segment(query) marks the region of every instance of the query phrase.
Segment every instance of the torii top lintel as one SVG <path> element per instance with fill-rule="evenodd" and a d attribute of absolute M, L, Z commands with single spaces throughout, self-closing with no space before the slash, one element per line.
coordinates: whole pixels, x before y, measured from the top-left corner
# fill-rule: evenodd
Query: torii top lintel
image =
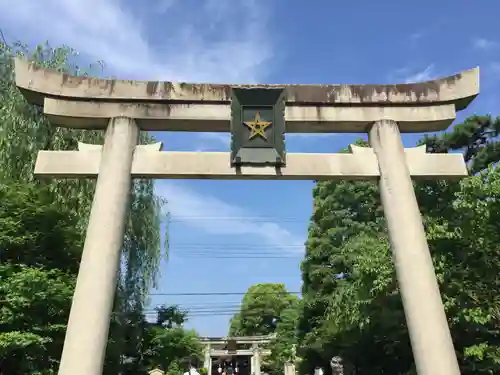
<path fill-rule="evenodd" d="M 274 333 L 269 335 L 242 336 L 228 337 L 201 337 L 199 341 L 205 344 L 227 344 L 227 342 L 231 340 L 235 341 L 240 344 L 250 344 L 255 343 L 266 344 L 276 337 Z"/>
<path fill-rule="evenodd" d="M 30 61 L 15 59 L 16 84 L 30 103 L 47 106 L 47 99 L 52 100 L 50 111 L 46 112 L 56 125 L 85 128 L 90 128 L 83 118 L 92 117 L 92 123 L 110 113 L 116 113 L 116 105 L 148 106 L 134 111 L 141 114 L 132 117 L 143 120 L 142 129 L 149 130 L 228 131 L 229 117 L 223 110 L 231 102 L 231 89 L 235 87 L 284 88 L 287 107 L 291 111 L 286 113 L 287 132 L 330 132 L 334 128 L 317 123 L 324 122 L 336 123 L 335 131 L 362 131 L 363 127 L 353 124 L 357 121 L 363 124 L 370 120 L 375 108 L 392 111 L 389 117 L 396 111 L 401 111 L 400 117 L 407 117 L 408 110 L 417 107 L 421 115 L 419 120 L 409 120 L 400 131 L 406 132 L 442 130 L 449 126 L 451 113 L 466 108 L 479 92 L 479 68 L 471 69 L 448 77 L 420 83 L 351 85 L 347 84 L 285 85 L 246 85 L 212 84 L 104 79 L 84 76 L 74 76 L 41 67 Z M 72 101 L 71 112 L 85 113 L 79 123 L 69 119 L 70 115 L 67 108 L 51 112 L 55 106 L 61 106 Z M 90 115 L 88 102 L 110 107 L 105 114 Z M 194 125 L 194 119 L 200 123 L 204 113 L 209 113 L 215 118 L 206 118 L 203 129 L 200 124 Z M 169 125 L 151 125 L 150 120 L 167 120 L 173 120 Z M 171 112 L 171 107 L 184 107 L 177 118 Z M 347 112 L 347 107 L 357 110 L 366 109 L 367 113 Z M 213 110 L 216 105 L 218 111 L 216 117 Z M 331 111 L 325 114 L 319 114 L 321 110 Z M 437 116 L 433 108 L 441 111 Z M 404 119 L 393 118 L 404 123 Z M 182 124 L 174 122 L 182 119 Z M 447 108 L 446 114 L 441 110 Z"/>

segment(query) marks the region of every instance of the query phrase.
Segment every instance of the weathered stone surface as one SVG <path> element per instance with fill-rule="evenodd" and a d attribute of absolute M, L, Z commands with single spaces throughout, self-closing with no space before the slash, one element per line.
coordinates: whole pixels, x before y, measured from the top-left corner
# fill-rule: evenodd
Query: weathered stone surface
<path fill-rule="evenodd" d="M 44 112 L 53 125 L 73 128 L 105 130 L 110 118 L 123 116 L 135 119 L 141 130 L 150 131 L 181 131 L 230 132 L 230 104 L 185 104 L 108 102 L 98 101 L 78 101 L 50 98 L 46 97 L 44 103 Z M 322 133 L 341 132 L 366 133 L 374 122 L 381 119 L 391 119 L 397 121 L 402 132 L 416 132 L 437 131 L 446 129 L 456 117 L 455 105 L 449 104 L 423 106 L 388 106 L 384 107 L 370 106 L 342 106 L 338 107 L 328 106 L 306 106 L 288 105 L 285 109 L 286 133 Z"/>
<path fill-rule="evenodd" d="M 299 85 L 250 85 L 204 84 L 104 79 L 82 76 L 73 76 L 56 71 L 42 68 L 34 63 L 20 59 L 15 59 L 16 83 L 30 102 L 42 105 L 45 96 L 94 100 L 141 101 L 154 102 L 172 100 L 188 103 L 204 102 L 209 103 L 228 103 L 231 99 L 231 87 L 285 87 L 287 103 L 352 105 L 356 104 L 401 105 L 429 104 L 454 102 L 459 110 L 465 108 L 479 92 L 479 68 L 471 69 L 448 77 L 421 83 L 397 84 L 375 84 L 359 85 L 337 84 Z"/>
<path fill-rule="evenodd" d="M 44 106 L 44 111 L 54 125 L 73 128 L 104 129 L 111 118 L 121 116 L 133 118 L 142 130 L 224 132 L 230 131 L 230 109 L 232 88 L 283 88 L 286 105 L 285 116 L 287 132 L 313 133 L 320 132 L 367 132 L 373 122 L 383 119 L 398 121 L 401 132 L 423 132 L 445 130 L 452 122 L 456 111 L 464 109 L 479 93 L 479 69 L 475 68 L 446 78 L 420 83 L 388 85 L 255 85 L 195 84 L 167 82 L 112 80 L 81 76 L 72 76 L 52 70 L 42 68 L 31 62 L 15 59 L 16 84 L 30 103 Z"/>
<path fill-rule="evenodd" d="M 231 168 L 228 162 L 230 153 L 222 152 L 164 152 L 152 151 L 145 146 L 138 146 L 135 152 L 131 173 L 133 178 L 176 179 L 210 179 L 233 180 L 258 179 L 305 180 L 376 180 L 380 175 L 377 159 L 372 149 L 353 146 L 351 150 L 352 154 L 335 154 L 291 153 L 287 155 L 287 166 L 282 168 L 268 167 L 251 167 Z M 76 178 L 96 177 L 99 172 L 101 154 L 97 148 L 85 151 L 39 151 L 34 174 L 41 177 Z M 467 170 L 462 154 L 425 154 L 425 146 L 404 149 L 410 174 L 416 179 L 460 178 L 467 176 Z M 160 147 L 156 143 L 154 148 Z"/>
<path fill-rule="evenodd" d="M 419 207 L 415 194 L 410 163 L 401 138 L 397 122 L 383 120 L 375 123 L 369 134 L 369 141 L 378 161 L 380 174 L 379 185 L 380 195 L 389 236 L 390 246 L 398 283 L 398 289 L 402 300 L 417 373 L 421 375 L 460 375 L 460 371 L 434 268 Z M 440 157 L 445 155 L 435 154 Z"/>

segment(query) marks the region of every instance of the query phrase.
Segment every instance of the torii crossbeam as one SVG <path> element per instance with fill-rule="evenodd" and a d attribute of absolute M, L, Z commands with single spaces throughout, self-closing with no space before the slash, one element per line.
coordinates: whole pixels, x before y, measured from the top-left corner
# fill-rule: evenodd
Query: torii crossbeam
<path fill-rule="evenodd" d="M 349 153 L 318 154 L 314 153 L 296 153 L 288 154 L 288 162 L 286 168 L 264 167 L 257 168 L 251 167 L 231 168 L 228 163 L 230 153 L 222 152 L 161 152 L 162 143 L 136 146 L 130 172 L 132 178 L 173 179 L 200 179 L 239 180 L 258 179 L 303 180 L 374 180 L 381 177 L 377 159 L 373 149 L 351 145 Z M 39 151 L 34 174 L 41 177 L 70 178 L 97 178 L 100 173 L 102 154 L 102 146 L 97 146 L 79 143 L 79 151 Z M 410 174 L 414 179 L 461 178 L 468 175 L 462 154 L 427 154 L 425 145 L 417 147 L 405 149 L 405 158 Z"/>

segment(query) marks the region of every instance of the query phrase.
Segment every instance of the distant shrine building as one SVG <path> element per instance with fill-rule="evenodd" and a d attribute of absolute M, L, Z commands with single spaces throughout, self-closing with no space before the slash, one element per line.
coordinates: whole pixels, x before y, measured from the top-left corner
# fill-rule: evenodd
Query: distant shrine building
<path fill-rule="evenodd" d="M 275 335 L 267 335 L 265 336 L 235 337 L 204 337 L 199 340 L 204 346 L 204 366 L 208 371 L 208 375 L 217 375 L 221 374 L 231 366 L 233 374 L 244 375 L 261 375 L 261 361 L 264 356 L 270 355 L 270 350 L 266 348 Z"/>

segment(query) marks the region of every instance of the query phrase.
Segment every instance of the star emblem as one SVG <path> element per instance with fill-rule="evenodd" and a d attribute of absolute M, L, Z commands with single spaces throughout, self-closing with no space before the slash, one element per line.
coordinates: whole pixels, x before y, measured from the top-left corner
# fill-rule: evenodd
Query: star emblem
<path fill-rule="evenodd" d="M 261 121 L 260 112 L 257 112 L 253 121 L 249 121 L 243 122 L 243 124 L 250 128 L 251 133 L 250 134 L 249 139 L 251 139 L 257 136 L 259 136 L 265 139 L 267 139 L 265 132 L 266 128 L 272 125 L 272 122 L 265 121 Z"/>

